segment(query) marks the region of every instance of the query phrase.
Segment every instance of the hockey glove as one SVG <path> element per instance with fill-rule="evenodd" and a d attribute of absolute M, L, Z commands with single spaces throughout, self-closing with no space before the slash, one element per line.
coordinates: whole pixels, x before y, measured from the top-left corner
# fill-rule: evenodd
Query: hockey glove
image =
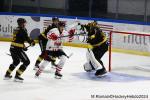
<path fill-rule="evenodd" d="M 35 41 L 33 40 L 30 45 L 33 46 L 35 46 Z"/>
<path fill-rule="evenodd" d="M 26 47 L 22 49 L 25 51 L 27 51 L 29 49 Z"/>

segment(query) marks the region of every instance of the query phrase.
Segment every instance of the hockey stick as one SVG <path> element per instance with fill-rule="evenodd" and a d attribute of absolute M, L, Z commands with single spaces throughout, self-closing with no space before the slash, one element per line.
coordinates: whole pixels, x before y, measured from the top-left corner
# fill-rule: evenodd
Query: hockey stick
<path fill-rule="evenodd" d="M 74 34 L 73 36 L 83 35 L 87 33 L 81 33 L 79 34 Z M 66 36 L 57 37 L 60 38 L 69 37 L 71 35 L 64 35 Z"/>
<path fill-rule="evenodd" d="M 68 59 L 74 54 L 72 53 L 68 56 L 66 53 L 65 55 Z M 58 65 L 54 63 L 56 62 L 52 62 L 52 65 L 56 66 Z"/>
<path fill-rule="evenodd" d="M 30 46 L 24 47 L 27 49 L 32 45 L 28 45 Z M 7 53 L 6 54 L 6 55 L 11 56 L 11 54 Z"/>
<path fill-rule="evenodd" d="M 11 56 L 11 54 L 7 53 L 6 54 L 6 55 Z"/>
<path fill-rule="evenodd" d="M 149 72 L 150 70 L 149 65 L 138 65 L 140 66 L 135 66 L 135 68 L 141 70 Z"/>
<path fill-rule="evenodd" d="M 68 59 L 74 54 L 72 53 L 68 56 L 69 55 L 65 55 Z"/>

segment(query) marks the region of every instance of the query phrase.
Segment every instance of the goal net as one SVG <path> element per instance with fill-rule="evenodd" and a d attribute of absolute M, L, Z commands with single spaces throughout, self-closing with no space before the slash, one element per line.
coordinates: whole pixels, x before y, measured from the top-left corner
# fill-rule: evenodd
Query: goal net
<path fill-rule="evenodd" d="M 114 31 L 110 31 L 109 36 L 109 71 L 124 72 L 124 73 L 135 74 L 143 74 L 143 72 L 145 72 L 144 74 L 146 74 L 150 76 L 150 35 L 149 33 L 137 32 L 126 32 Z"/>

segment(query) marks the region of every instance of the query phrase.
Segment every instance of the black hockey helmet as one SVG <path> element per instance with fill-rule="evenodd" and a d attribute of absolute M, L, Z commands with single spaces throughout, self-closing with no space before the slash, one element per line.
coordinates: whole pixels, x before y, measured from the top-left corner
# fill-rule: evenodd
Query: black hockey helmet
<path fill-rule="evenodd" d="M 57 17 L 52 17 L 52 21 L 59 21 L 59 18 Z"/>
<path fill-rule="evenodd" d="M 23 23 L 26 23 L 26 20 L 23 18 L 19 18 L 18 17 L 17 22 L 19 25 Z"/>

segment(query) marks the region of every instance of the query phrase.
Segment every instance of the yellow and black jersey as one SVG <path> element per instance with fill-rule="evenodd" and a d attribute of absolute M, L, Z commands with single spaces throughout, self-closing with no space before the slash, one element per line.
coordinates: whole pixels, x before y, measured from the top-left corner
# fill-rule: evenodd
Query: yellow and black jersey
<path fill-rule="evenodd" d="M 26 47 L 25 46 L 24 43 L 27 42 L 30 44 L 34 41 L 28 36 L 27 29 L 26 28 L 18 27 L 14 29 L 13 32 L 13 38 L 12 39 L 11 46 L 22 48 Z"/>
<path fill-rule="evenodd" d="M 91 44 L 94 48 L 94 46 L 99 46 L 103 44 L 103 43 L 107 41 L 107 37 L 106 36 L 102 31 L 100 28 L 96 27 L 90 27 L 90 31 L 88 32 L 88 36 L 87 43 Z"/>
<path fill-rule="evenodd" d="M 83 25 L 81 25 L 81 29 L 86 28 L 87 32 L 90 33 L 91 33 L 93 27 L 98 28 L 99 28 L 95 22 L 93 22 Z"/>

